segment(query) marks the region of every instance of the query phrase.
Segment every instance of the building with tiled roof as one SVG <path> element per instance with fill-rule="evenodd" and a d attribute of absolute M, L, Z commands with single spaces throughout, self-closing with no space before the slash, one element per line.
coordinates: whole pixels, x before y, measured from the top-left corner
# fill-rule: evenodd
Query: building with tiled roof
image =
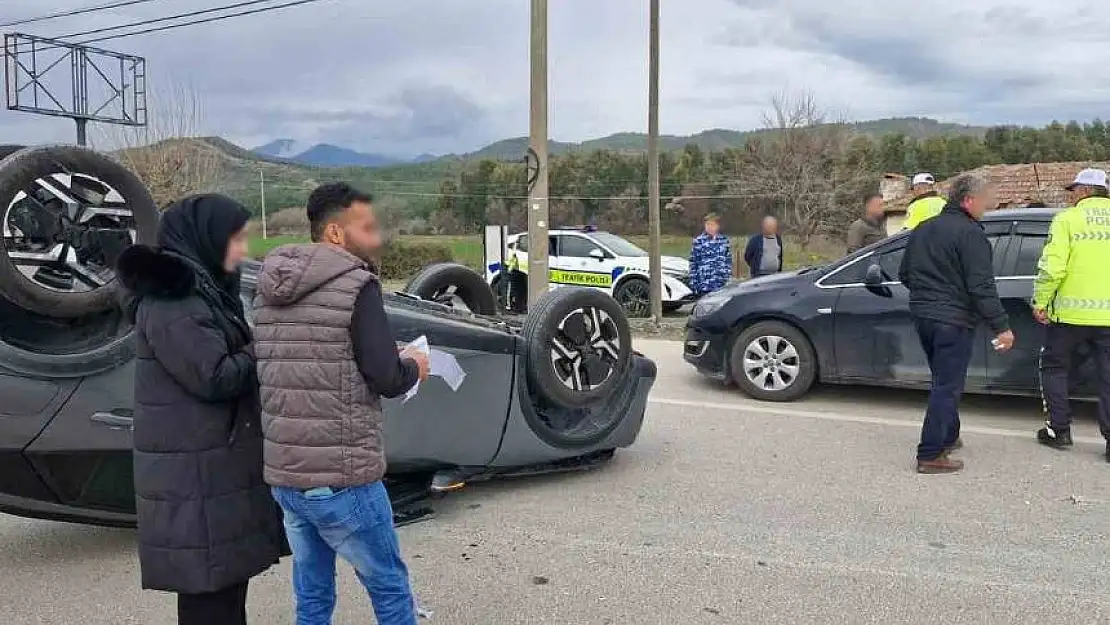
<path fill-rule="evenodd" d="M 999 208 L 1023 207 L 1035 203 L 1042 203 L 1048 207 L 1066 206 L 1067 202 L 1064 187 L 1071 182 L 1079 171 L 1088 167 L 1107 169 L 1110 165 L 1106 163 L 1074 162 L 987 165 L 967 172 L 982 175 L 997 186 Z M 912 198 L 908 177 L 898 174 L 884 174 L 882 191 L 887 213 L 887 230 L 891 233 L 900 231 L 905 218 L 906 208 Z M 938 189 L 944 194 L 954 177 L 938 183 Z"/>

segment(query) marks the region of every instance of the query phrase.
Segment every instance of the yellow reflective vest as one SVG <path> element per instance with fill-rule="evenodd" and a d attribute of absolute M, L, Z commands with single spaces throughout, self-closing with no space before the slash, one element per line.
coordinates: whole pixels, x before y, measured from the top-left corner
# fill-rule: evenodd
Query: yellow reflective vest
<path fill-rule="evenodd" d="M 1110 209 L 1110 197 L 1089 197 L 1055 216 L 1052 223 L 1048 240 L 1042 252 L 1034 285 L 1033 305 L 1035 309 L 1048 311 L 1050 319 L 1054 322 L 1073 325 L 1110 327 Z"/>
<path fill-rule="evenodd" d="M 945 198 L 937 195 L 930 195 L 913 200 L 907 207 L 907 214 L 904 229 L 911 230 L 925 221 L 938 215 L 942 210 L 948 201 Z"/>

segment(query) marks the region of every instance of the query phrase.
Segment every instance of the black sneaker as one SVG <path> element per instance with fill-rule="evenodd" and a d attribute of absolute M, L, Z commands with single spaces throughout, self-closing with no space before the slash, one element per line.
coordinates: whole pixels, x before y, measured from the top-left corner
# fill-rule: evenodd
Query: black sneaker
<path fill-rule="evenodd" d="M 1106 445 L 1105 457 L 1107 462 L 1110 463 L 1110 441 L 1108 441 Z"/>
<path fill-rule="evenodd" d="M 1073 442 L 1070 429 L 1064 430 L 1058 428 L 1054 429 L 1051 425 L 1048 424 L 1037 432 L 1037 441 L 1043 445 L 1057 449 L 1064 449 L 1072 446 Z M 1110 454 L 1110 448 L 1108 448 L 1108 454 Z"/>

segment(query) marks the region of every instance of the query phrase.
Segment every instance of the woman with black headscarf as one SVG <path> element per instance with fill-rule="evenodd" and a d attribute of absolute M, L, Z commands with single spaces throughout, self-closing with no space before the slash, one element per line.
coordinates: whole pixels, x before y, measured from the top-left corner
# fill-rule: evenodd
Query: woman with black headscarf
<path fill-rule="evenodd" d="M 262 478 L 262 445 L 256 374 L 251 334 L 240 299 L 238 265 L 246 255 L 248 210 L 230 198 L 211 194 L 187 197 L 166 209 L 160 222 L 157 247 L 133 246 L 120 255 L 119 276 L 126 290 L 126 308 L 135 324 L 137 339 L 134 430 L 134 466 L 142 587 L 178 593 L 178 622 L 182 625 L 241 625 L 246 623 L 247 581 L 276 563 L 287 548 L 279 512 Z"/>

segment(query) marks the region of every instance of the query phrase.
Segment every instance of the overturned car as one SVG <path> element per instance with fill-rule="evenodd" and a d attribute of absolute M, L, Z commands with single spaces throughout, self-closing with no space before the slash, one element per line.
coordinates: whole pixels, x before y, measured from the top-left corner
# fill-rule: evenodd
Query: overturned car
<path fill-rule="evenodd" d="M 114 260 L 127 245 L 154 240 L 158 212 L 147 190 L 135 176 L 110 158 L 77 147 L 0 148 L 0 212 L 4 221 L 0 263 L 0 511 L 28 517 L 117 526 L 134 524 L 131 448 L 134 343 L 132 329 L 118 309 Z M 480 479 L 592 468 L 609 459 L 617 448 L 631 446 L 642 427 L 648 393 L 655 379 L 655 364 L 632 351 L 628 322 L 619 306 L 610 296 L 592 289 L 555 289 L 520 322 L 497 318 L 493 295 L 482 276 L 458 265 L 431 266 L 414 278 L 404 293 L 387 295 L 386 306 L 397 342 L 409 342 L 424 334 L 432 345 L 454 355 L 467 376 L 456 392 L 432 377 L 410 401 L 385 400 L 388 473 L 386 483 L 397 506 Z M 259 264 L 245 265 L 242 297 L 249 313 Z"/>

